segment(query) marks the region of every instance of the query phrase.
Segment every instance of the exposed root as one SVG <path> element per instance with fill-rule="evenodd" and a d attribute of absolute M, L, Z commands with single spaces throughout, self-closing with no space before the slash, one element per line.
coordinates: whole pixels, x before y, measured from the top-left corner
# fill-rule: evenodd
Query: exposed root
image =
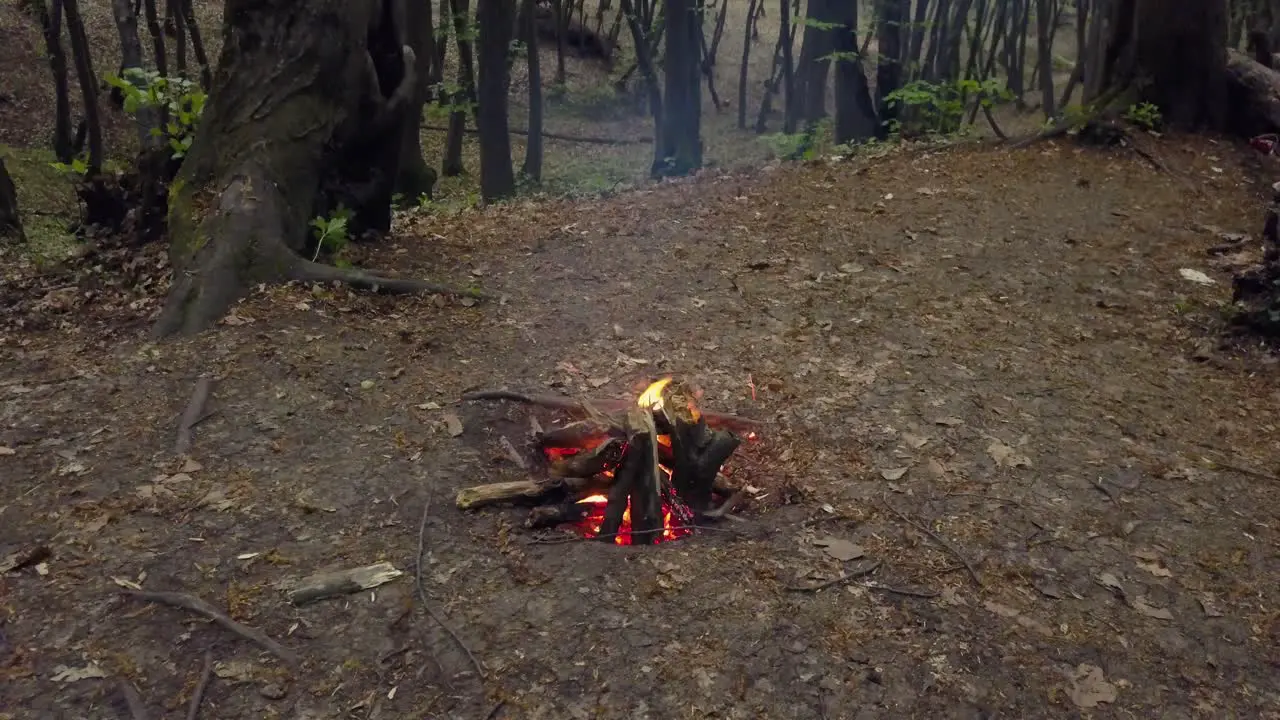
<path fill-rule="evenodd" d="M 257 629 L 242 624 L 232 619 L 200 598 L 180 592 L 160 592 L 129 590 L 123 590 L 124 594 L 146 601 L 159 603 L 189 610 L 216 622 L 232 632 L 257 644 L 278 658 L 291 668 L 296 668 L 299 663 L 298 656 Z"/>
<path fill-rule="evenodd" d="M 369 274 L 353 268 L 343 268 L 302 260 L 298 264 L 292 275 L 292 279 L 313 282 L 340 282 L 355 288 L 381 294 L 395 295 L 414 294 L 443 294 L 483 299 L 492 299 L 493 295 L 477 289 L 461 289 L 414 279 L 402 278 L 391 278 Z"/>

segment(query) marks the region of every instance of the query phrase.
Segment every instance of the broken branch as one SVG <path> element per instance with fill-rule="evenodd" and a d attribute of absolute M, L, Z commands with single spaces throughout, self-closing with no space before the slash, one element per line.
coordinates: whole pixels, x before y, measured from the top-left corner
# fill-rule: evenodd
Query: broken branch
<path fill-rule="evenodd" d="M 212 380 L 206 376 L 201 376 L 197 380 L 188 404 L 181 417 L 174 448 L 175 455 L 185 455 L 191 448 L 193 428 L 203 419 L 204 409 L 209 397 L 212 387 Z"/>
<path fill-rule="evenodd" d="M 201 703 L 204 695 L 213 673 L 213 657 L 211 652 L 206 651 L 204 655 L 203 667 L 200 678 L 194 691 L 189 704 L 186 720 L 197 720 Z"/>
<path fill-rule="evenodd" d="M 387 561 L 372 565 L 337 571 L 316 574 L 303 579 L 288 591 L 290 602 L 297 606 L 336 596 L 350 594 L 382 585 L 404 574 Z"/>
<path fill-rule="evenodd" d="M 951 543 L 926 527 L 908 517 L 890 504 L 886 498 L 882 498 L 883 505 L 906 523 L 927 536 L 954 556 L 964 567 L 975 583 L 981 588 L 984 584 L 974 565 Z"/>
<path fill-rule="evenodd" d="M 854 570 L 827 581 L 813 585 L 803 586 L 786 586 L 785 589 L 789 591 L 806 592 L 815 592 L 824 589 L 861 577 L 871 574 L 880 567 L 882 563 L 877 561 L 868 566 Z"/>
<path fill-rule="evenodd" d="M 482 681 L 485 677 L 485 669 L 468 646 L 442 617 L 436 613 L 428 601 L 422 577 L 422 568 L 425 546 L 425 536 L 428 515 L 431 503 L 431 496 L 429 492 L 425 501 L 419 528 L 418 543 L 415 565 L 415 583 L 419 599 L 424 609 L 434 622 L 446 631 L 453 640 L 464 652 L 476 670 L 479 677 Z"/>
<path fill-rule="evenodd" d="M 126 595 L 150 602 L 158 603 L 189 610 L 215 622 L 234 633 L 257 644 L 278 658 L 291 668 L 297 668 L 299 660 L 295 654 L 260 631 L 235 621 L 200 598 L 185 593 L 173 592 L 161 592 L 130 590 L 121 590 Z"/>

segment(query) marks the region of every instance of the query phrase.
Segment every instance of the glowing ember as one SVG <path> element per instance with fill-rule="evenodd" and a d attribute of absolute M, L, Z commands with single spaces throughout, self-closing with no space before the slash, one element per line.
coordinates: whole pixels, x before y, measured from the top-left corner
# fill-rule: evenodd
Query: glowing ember
<path fill-rule="evenodd" d="M 655 542 L 669 542 L 691 534 L 692 512 L 675 498 L 664 498 L 662 503 L 663 529 L 659 537 Z M 599 535 L 608 501 L 604 494 L 596 494 L 584 498 L 576 503 L 591 505 L 591 509 L 576 525 L 577 530 L 586 538 L 593 538 Z M 613 540 L 616 545 L 632 545 L 630 501 L 624 513 L 621 526 Z"/>
<path fill-rule="evenodd" d="M 664 407 L 662 394 L 665 389 L 672 381 L 672 377 L 666 377 L 655 382 L 648 386 L 637 400 L 637 406 L 659 412 Z"/>

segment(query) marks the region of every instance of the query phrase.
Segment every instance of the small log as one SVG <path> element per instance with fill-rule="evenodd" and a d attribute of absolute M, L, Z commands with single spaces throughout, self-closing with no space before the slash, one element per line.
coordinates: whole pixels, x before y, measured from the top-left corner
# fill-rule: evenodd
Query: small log
<path fill-rule="evenodd" d="M 592 504 L 579 502 L 570 500 L 557 505 L 538 506 L 532 509 L 529 518 L 525 521 L 525 526 L 530 529 L 538 529 L 579 522 L 589 514 L 593 508 Z"/>
<path fill-rule="evenodd" d="M 628 455 L 634 453 L 639 459 L 637 463 L 639 467 L 630 485 L 631 535 L 632 544 L 653 544 L 660 541 L 663 525 L 661 483 L 658 470 L 654 461 L 654 443 L 649 433 L 636 434 L 632 439 L 628 451 Z"/>
<path fill-rule="evenodd" d="M 624 435 L 617 427 L 590 421 L 578 421 L 540 433 L 536 437 L 537 444 L 543 448 L 570 448 L 589 449 L 597 446 L 611 437 L 620 437 Z"/>
<path fill-rule="evenodd" d="M 623 440 L 614 437 L 592 449 L 558 458 L 549 463 L 549 472 L 552 477 L 563 478 L 590 478 L 618 464 L 621 459 Z"/>
<path fill-rule="evenodd" d="M 706 513 L 711 511 L 711 496 L 721 467 L 742 442 L 738 437 L 729 432 L 709 429 L 703 417 L 692 423 L 683 418 L 667 416 L 672 430 L 671 435 L 673 448 L 672 485 L 679 496 L 696 513 Z"/>
<path fill-rule="evenodd" d="M 300 580 L 288 590 L 288 596 L 291 603 L 297 606 L 336 596 L 350 594 L 379 586 L 397 578 L 405 574 L 387 562 L 381 562 L 373 565 L 332 572 L 319 573 Z"/>
<path fill-rule="evenodd" d="M 608 493 L 608 501 L 602 523 L 597 537 L 607 542 L 614 542 L 619 534 L 624 517 L 628 507 L 632 486 L 643 471 L 644 465 L 649 464 L 648 459 L 636 451 L 635 436 L 628 443 L 628 447 L 616 472 L 614 482 Z"/>
<path fill-rule="evenodd" d="M 481 485 L 459 490 L 456 496 L 455 503 L 458 508 L 464 510 L 474 509 L 488 505 L 519 500 L 540 499 L 553 490 L 556 486 L 529 480 L 521 480 Z"/>

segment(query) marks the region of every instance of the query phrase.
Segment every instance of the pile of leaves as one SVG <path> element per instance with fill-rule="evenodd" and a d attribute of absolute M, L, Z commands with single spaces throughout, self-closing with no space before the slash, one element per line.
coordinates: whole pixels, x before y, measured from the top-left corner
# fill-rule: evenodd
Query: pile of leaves
<path fill-rule="evenodd" d="M 1235 317 L 1236 324 L 1274 343 L 1280 343 L 1280 182 L 1273 185 L 1273 199 L 1267 210 L 1263 231 L 1263 257 L 1260 263 L 1236 275 L 1233 281 L 1233 300 L 1241 306 L 1241 310 Z"/>

